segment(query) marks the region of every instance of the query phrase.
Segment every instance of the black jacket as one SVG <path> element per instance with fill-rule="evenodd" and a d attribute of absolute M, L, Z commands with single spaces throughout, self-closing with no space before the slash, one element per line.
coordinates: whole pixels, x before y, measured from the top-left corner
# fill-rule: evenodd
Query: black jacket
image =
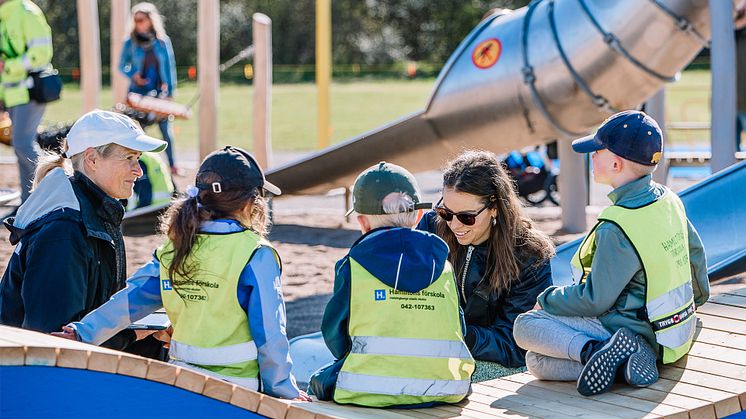
<path fill-rule="evenodd" d="M 16 247 L 0 284 L 0 323 L 47 333 L 60 330 L 62 326 L 79 319 L 108 300 L 112 295 L 124 286 L 126 263 L 124 257 L 124 245 L 119 228 L 124 210 L 119 202 L 109 197 L 87 178 L 78 172 L 73 178 L 68 178 L 61 169 L 54 169 L 44 180 L 19 210 L 15 218 L 5 219 L 4 224 L 11 231 L 10 240 Z M 134 332 L 124 331 L 106 342 L 105 346 L 121 350 L 134 341 Z"/>
<path fill-rule="evenodd" d="M 525 365 L 525 351 L 518 347 L 513 337 L 513 326 L 517 316 L 532 309 L 536 303 L 538 295 L 552 284 L 550 261 L 546 260 L 536 266 L 535 260 L 526 260 L 521 268 L 520 278 L 515 282 L 507 295 L 501 296 L 490 290 L 487 281 L 483 281 L 487 267 L 487 244 L 474 246 L 467 268 L 466 282 L 462 284 L 466 297 L 466 303 L 460 299 L 467 327 L 465 339 L 474 359 L 497 362 L 504 366 L 513 368 Z M 431 211 L 425 214 L 417 228 L 423 230 L 436 233 L 435 221 L 436 213 Z M 454 265 L 457 285 L 461 294 L 464 260 L 458 260 Z"/>

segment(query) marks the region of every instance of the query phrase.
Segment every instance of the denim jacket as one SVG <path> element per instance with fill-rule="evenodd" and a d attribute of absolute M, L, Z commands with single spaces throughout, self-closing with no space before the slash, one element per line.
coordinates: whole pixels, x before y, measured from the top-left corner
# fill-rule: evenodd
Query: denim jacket
<path fill-rule="evenodd" d="M 176 67 L 174 54 L 170 38 L 166 37 L 163 39 L 158 39 L 154 40 L 153 49 L 159 64 L 160 78 L 166 85 L 166 96 L 172 97 L 177 84 L 176 77 Z M 119 70 L 130 79 L 137 73 L 141 71 L 143 62 L 145 57 L 145 50 L 129 37 L 124 43 L 120 57 Z M 130 91 L 137 92 L 137 86 L 131 83 Z"/>

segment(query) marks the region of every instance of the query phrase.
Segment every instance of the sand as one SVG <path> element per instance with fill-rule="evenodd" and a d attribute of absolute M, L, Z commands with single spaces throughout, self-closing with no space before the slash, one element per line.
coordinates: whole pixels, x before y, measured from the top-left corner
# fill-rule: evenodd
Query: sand
<path fill-rule="evenodd" d="M 269 238 L 282 258 L 283 266 L 283 291 L 286 302 L 288 337 L 319 331 L 322 313 L 333 289 L 334 263 L 345 255 L 349 247 L 360 235 L 355 220 L 346 221 L 344 217 L 344 200 L 342 196 L 333 194 L 324 196 L 290 197 L 276 200 L 273 204 L 274 222 Z M 579 234 L 567 234 L 560 229 L 561 224 L 559 208 L 552 206 L 538 208 L 530 207 L 525 210 L 539 228 L 549 234 L 557 245 L 576 238 Z M 140 266 L 150 260 L 153 250 L 162 243 L 162 238 L 154 234 L 145 236 L 125 236 L 128 264 L 128 273 L 132 273 Z M 426 199 L 438 199 L 438 173 L 429 173 L 417 176 Z M 0 164 L 0 188 L 17 188 L 16 165 Z M 4 272 L 14 247 L 8 243 L 8 231 L 4 227 L 0 231 L 0 275 Z M 746 286 L 746 274 L 713 283 L 713 294 Z M 185 176 L 175 178 L 181 190 L 193 180 L 194 170 L 187 170 Z M 591 210 L 588 216 L 588 227 L 593 225 L 596 214 Z M 0 214 L 7 212 L 8 208 L 0 208 Z"/>

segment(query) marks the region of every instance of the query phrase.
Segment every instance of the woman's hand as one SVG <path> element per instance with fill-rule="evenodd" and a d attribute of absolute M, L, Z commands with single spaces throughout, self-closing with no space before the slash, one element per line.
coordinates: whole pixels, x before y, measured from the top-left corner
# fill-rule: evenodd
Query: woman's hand
<path fill-rule="evenodd" d="M 76 330 L 68 326 L 63 326 L 62 328 L 62 332 L 52 332 L 51 335 L 58 337 L 77 341 L 77 335 Z"/>
<path fill-rule="evenodd" d="M 296 398 L 293 399 L 293 401 L 300 401 L 311 402 L 312 400 L 310 396 L 305 392 L 301 390 L 300 391 L 300 395 Z"/>
<path fill-rule="evenodd" d="M 142 78 L 139 73 L 135 73 L 132 77 L 132 81 L 138 86 L 142 86 L 146 85 L 149 81 L 150 80 Z"/>
<path fill-rule="evenodd" d="M 167 329 L 158 331 L 153 334 L 154 338 L 162 342 L 163 342 L 163 347 L 168 349 L 170 346 L 171 337 L 173 333 L 173 327 L 169 326 Z"/>

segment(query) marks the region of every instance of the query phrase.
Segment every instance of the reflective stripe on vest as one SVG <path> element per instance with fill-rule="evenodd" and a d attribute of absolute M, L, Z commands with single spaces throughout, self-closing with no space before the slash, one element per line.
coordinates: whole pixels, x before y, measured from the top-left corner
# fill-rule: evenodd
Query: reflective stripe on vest
<path fill-rule="evenodd" d="M 28 49 L 29 49 L 36 46 L 48 45 L 52 44 L 52 38 L 50 37 L 39 37 L 37 38 L 33 38 L 26 41 L 27 50 Z"/>
<path fill-rule="evenodd" d="M 352 339 L 352 346 L 351 353 L 361 354 L 382 355 L 411 356 L 417 356 L 439 358 L 470 358 L 471 356 L 468 350 L 462 342 L 441 340 L 366 336 L 354 336 Z"/>
<path fill-rule="evenodd" d="M 638 208 L 632 209 L 615 206 L 608 207 L 598 216 L 599 222 L 583 242 L 572 259 L 575 271 L 585 271 L 584 279 L 590 271 L 595 247 L 595 230 L 603 222 L 610 222 L 616 225 L 628 238 L 639 258 L 646 278 L 646 299 L 645 312 L 655 334 L 657 343 L 663 347 L 663 363 L 673 363 L 687 353 L 690 348 L 696 325 L 693 309 L 693 295 L 688 248 L 688 231 L 687 220 L 683 205 L 678 197 L 667 188 L 663 195 L 651 204 Z"/>
<path fill-rule="evenodd" d="M 191 364 L 172 359 L 168 363 L 181 367 L 194 370 L 206 375 L 236 384 L 251 390 L 259 391 L 259 381 L 257 378 L 235 377 L 217 373 Z"/>
<path fill-rule="evenodd" d="M 170 346 L 169 355 L 179 360 L 189 363 L 216 366 L 222 366 L 255 360 L 257 359 L 257 348 L 253 341 L 220 347 L 208 348 L 197 347 L 180 342 L 172 340 Z"/>
<path fill-rule="evenodd" d="M 438 397 L 460 395 L 468 393 L 471 380 L 440 380 L 405 378 L 359 374 L 341 371 L 338 376 L 336 385 L 338 389 L 354 392 L 382 394 L 396 396 L 401 395 Z"/>

